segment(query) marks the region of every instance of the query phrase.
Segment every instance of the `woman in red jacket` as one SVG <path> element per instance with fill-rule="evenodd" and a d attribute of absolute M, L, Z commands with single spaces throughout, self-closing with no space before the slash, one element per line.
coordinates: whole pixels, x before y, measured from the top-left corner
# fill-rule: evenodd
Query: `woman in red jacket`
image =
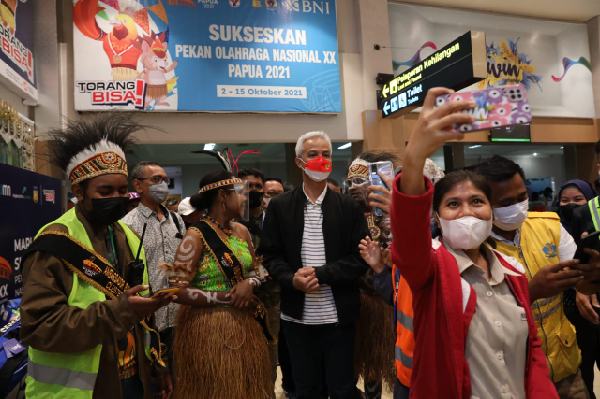
<path fill-rule="evenodd" d="M 490 189 L 484 178 L 467 171 L 452 172 L 437 183 L 434 192 L 432 184 L 423 176 L 423 167 L 426 159 L 445 143 L 464 136 L 452 127 L 473 120 L 468 114 L 456 112 L 473 107 L 471 103 L 448 103 L 438 108 L 434 107 L 436 96 L 452 92 L 443 88 L 435 88 L 428 91 L 420 116 L 406 148 L 402 174 L 397 178 L 393 188 L 393 205 L 391 215 L 393 233 L 392 258 L 413 290 L 415 349 L 410 398 L 558 398 L 547 367 L 531 312 L 527 279 L 521 272 L 522 268 L 514 259 L 503 256 L 485 243 L 492 227 L 492 210 L 490 204 Z M 430 231 L 430 215 L 432 204 L 435 218 L 442 230 L 442 241 L 432 241 Z"/>

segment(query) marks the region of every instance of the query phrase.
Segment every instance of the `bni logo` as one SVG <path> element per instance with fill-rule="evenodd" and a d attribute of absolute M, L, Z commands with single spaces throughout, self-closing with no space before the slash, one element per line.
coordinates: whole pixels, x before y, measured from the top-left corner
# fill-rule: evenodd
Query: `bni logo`
<path fill-rule="evenodd" d="M 2 196 L 5 196 L 10 197 L 12 194 L 11 186 L 7 184 L 3 184 L 2 187 Z"/>

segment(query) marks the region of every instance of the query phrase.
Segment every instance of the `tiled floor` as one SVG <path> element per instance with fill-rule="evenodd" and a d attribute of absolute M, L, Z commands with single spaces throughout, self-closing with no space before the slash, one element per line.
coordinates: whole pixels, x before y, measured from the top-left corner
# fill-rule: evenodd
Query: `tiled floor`
<path fill-rule="evenodd" d="M 275 387 L 276 399 L 286 399 L 286 397 L 281 387 L 281 375 L 279 367 L 278 370 L 278 376 Z M 387 389 L 387 388 L 384 384 L 384 391 L 382 394 L 382 399 L 392 399 L 393 396 L 391 391 Z M 362 379 L 357 385 L 361 391 L 363 390 L 363 386 Z"/>
<path fill-rule="evenodd" d="M 276 399 L 285 399 L 285 395 L 281 388 L 281 375 L 278 368 L 278 378 L 276 384 Z M 594 386 L 594 391 L 596 396 L 600 397 L 600 372 L 596 367 L 595 371 Z M 388 390 L 385 390 L 382 395 L 382 399 L 392 399 L 393 397 L 392 393 Z M 362 391 L 362 382 L 359 382 L 358 386 Z"/>

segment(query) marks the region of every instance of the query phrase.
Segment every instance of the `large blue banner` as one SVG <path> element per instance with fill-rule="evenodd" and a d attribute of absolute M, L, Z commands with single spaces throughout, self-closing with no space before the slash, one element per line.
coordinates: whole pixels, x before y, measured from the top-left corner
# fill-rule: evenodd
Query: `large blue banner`
<path fill-rule="evenodd" d="M 21 296 L 23 280 L 21 267 L 22 257 L 40 228 L 61 215 L 61 181 L 29 171 L 8 165 L 0 164 L 0 207 L 2 214 L 0 221 L 0 304 L 4 303 L 6 300 Z"/>
<path fill-rule="evenodd" d="M 75 96 L 77 110 L 91 110 L 121 108 L 142 110 L 292 112 L 313 112 L 336 113 L 341 111 L 340 85 L 335 0 L 139 0 L 136 7 L 124 7 L 119 0 L 74 0 Z"/>

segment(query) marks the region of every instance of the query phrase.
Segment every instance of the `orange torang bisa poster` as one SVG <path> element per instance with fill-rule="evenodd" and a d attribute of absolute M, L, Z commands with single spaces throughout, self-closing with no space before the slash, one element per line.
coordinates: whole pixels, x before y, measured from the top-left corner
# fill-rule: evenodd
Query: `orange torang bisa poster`
<path fill-rule="evenodd" d="M 75 45 L 79 51 L 90 52 L 95 55 L 87 59 L 76 57 L 78 75 L 87 75 L 94 78 L 76 81 L 75 96 L 85 96 L 94 108 L 101 109 L 123 107 L 141 110 L 177 110 L 177 77 L 175 71 L 177 62 L 173 60 L 168 49 L 169 33 L 169 23 L 166 11 L 161 1 L 150 3 L 131 0 L 75 0 L 73 8 L 73 21 L 75 29 Z"/>

